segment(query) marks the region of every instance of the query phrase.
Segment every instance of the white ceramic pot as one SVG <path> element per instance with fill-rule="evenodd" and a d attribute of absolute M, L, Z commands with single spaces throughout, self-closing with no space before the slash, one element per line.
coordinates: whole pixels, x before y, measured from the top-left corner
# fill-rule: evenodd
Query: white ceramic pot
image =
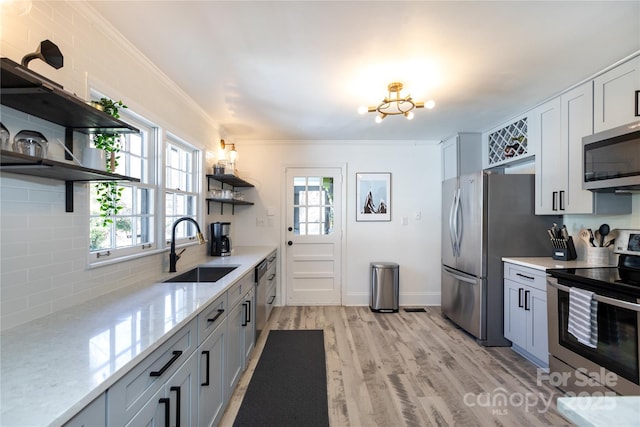
<path fill-rule="evenodd" d="M 84 167 L 98 170 L 102 171 L 106 171 L 105 154 L 104 150 L 96 148 L 88 147 L 84 149 L 82 157 L 82 164 Z"/>

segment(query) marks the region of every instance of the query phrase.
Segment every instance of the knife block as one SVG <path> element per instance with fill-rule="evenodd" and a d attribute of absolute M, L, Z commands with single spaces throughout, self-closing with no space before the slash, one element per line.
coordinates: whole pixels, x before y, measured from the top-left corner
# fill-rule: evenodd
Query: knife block
<path fill-rule="evenodd" d="M 563 239 L 553 239 L 551 240 L 553 248 L 552 254 L 552 258 L 556 260 L 575 260 L 577 257 L 575 246 L 571 236 L 567 240 Z"/>

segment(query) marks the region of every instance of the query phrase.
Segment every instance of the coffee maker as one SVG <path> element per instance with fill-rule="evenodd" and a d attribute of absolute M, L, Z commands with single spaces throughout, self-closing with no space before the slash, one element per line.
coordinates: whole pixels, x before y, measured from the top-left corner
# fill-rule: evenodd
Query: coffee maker
<path fill-rule="evenodd" d="M 216 222 L 210 224 L 211 237 L 210 256 L 229 256 L 231 253 L 231 242 L 229 237 L 230 231 L 230 222 Z"/>

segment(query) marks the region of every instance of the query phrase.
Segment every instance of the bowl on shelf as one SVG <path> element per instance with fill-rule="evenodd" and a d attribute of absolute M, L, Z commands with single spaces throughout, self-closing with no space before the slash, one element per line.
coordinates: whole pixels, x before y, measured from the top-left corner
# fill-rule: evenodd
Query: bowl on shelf
<path fill-rule="evenodd" d="M 48 141 L 41 133 L 29 130 L 22 130 L 15 135 L 14 140 L 14 151 L 23 154 L 35 157 L 46 158 L 48 147 Z"/>
<path fill-rule="evenodd" d="M 0 135 L 1 149 L 4 150 L 13 150 L 13 144 L 10 139 L 10 134 L 7 128 L 0 122 Z"/>

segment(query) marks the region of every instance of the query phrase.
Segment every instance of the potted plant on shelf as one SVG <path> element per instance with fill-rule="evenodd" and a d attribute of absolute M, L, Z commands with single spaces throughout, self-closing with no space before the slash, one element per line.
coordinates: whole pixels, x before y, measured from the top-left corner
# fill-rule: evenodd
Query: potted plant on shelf
<path fill-rule="evenodd" d="M 100 206 L 100 210 L 103 221 L 103 226 L 113 223 L 113 217 L 122 210 L 123 207 L 120 202 L 124 188 L 119 185 L 116 181 L 99 181 L 95 186 L 97 193 L 97 201 Z M 107 133 L 97 133 L 92 136 L 92 140 L 94 147 L 105 151 L 106 171 L 114 174 L 118 166 L 119 154 L 121 147 L 120 134 L 109 132 Z M 120 118 L 119 111 L 120 108 L 127 108 L 121 100 L 115 101 L 105 97 L 102 97 L 95 106 L 115 118 Z"/>

